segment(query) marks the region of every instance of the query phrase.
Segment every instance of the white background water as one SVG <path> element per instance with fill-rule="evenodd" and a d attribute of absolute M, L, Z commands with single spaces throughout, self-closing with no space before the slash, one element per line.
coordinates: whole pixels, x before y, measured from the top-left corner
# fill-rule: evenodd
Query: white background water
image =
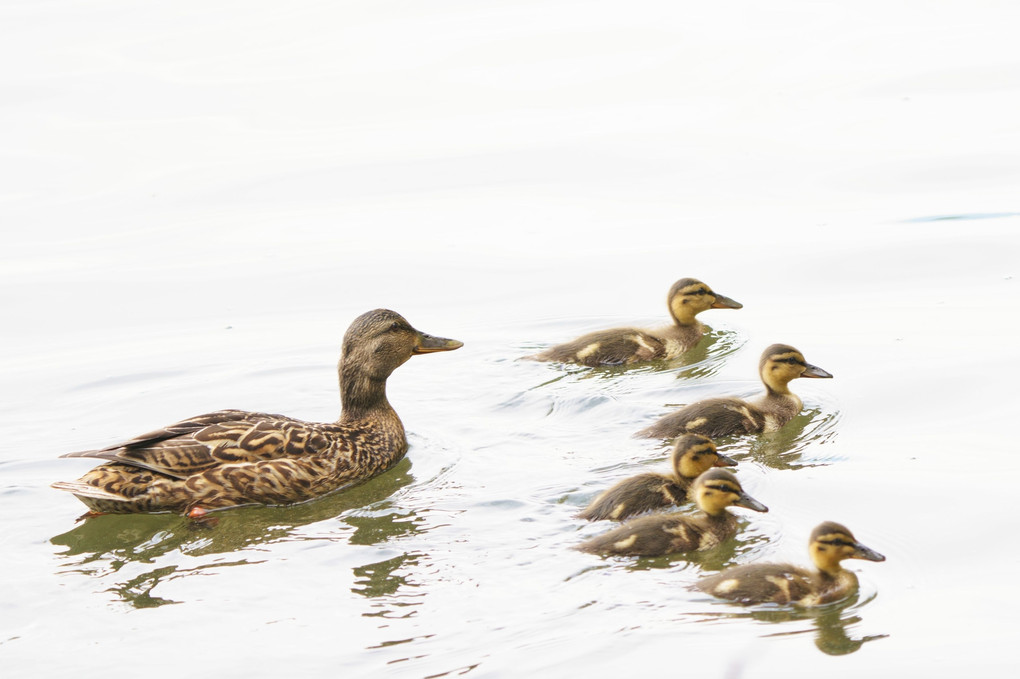
<path fill-rule="evenodd" d="M 6 676 L 102 676 L 144 667 L 148 675 L 306 672 L 371 676 L 614 674 L 670 665 L 705 676 L 816 676 L 1017 669 L 1014 642 L 1020 553 L 1012 539 L 1018 458 L 1011 430 L 1017 408 L 1020 131 L 1019 9 L 1011 2 L 816 3 L 516 2 L 349 3 L 177 2 L 160 8 L 115 1 L 0 3 L 0 252 L 4 452 L 0 466 L 0 670 Z M 412 450 L 398 469 L 353 491 L 299 507 L 235 510 L 209 528 L 174 517 L 103 517 L 75 524 L 84 506 L 47 485 L 82 474 L 91 463 L 57 458 L 65 452 L 104 445 L 194 414 L 232 406 L 331 421 L 338 413 L 334 366 L 343 332 L 354 316 L 380 305 L 398 310 L 420 329 L 466 342 L 458 352 L 415 358 L 393 375 L 388 391 L 409 432 Z M 673 407 L 704 396 L 755 393 L 757 354 L 772 342 L 791 342 L 836 379 L 795 384 L 807 412 L 784 435 L 724 442 L 748 491 L 771 507 L 720 553 L 695 559 L 603 560 L 568 548 L 603 529 L 572 517 L 594 494 L 625 475 L 665 466 L 667 450 L 630 434 Z M 686 586 L 725 563 L 775 559 L 803 562 L 810 527 L 825 519 L 842 521 L 888 561 L 856 563 L 863 594 L 853 605 L 808 616 L 739 609 L 687 591 Z M 536 348 L 605 326 L 662 323 L 669 284 L 695 275 L 746 307 L 704 314 L 719 339 L 697 365 L 589 372 L 516 360 Z"/>

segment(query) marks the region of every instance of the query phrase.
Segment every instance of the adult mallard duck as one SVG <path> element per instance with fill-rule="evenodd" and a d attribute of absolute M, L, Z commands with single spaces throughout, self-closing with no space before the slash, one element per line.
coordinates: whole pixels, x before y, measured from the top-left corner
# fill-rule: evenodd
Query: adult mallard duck
<path fill-rule="evenodd" d="M 697 433 L 712 437 L 777 430 L 792 419 L 803 407 L 801 399 L 789 390 L 788 383 L 795 378 L 833 378 L 832 374 L 807 362 L 796 348 L 784 344 L 773 344 L 762 353 L 759 365 L 759 373 L 767 391 L 763 396 L 751 402 L 736 398 L 713 398 L 691 404 L 663 417 L 647 428 L 638 432 L 637 436 L 653 438 L 670 438 L 685 433 Z"/>
<path fill-rule="evenodd" d="M 528 358 L 536 360 L 575 363 L 587 366 L 620 365 L 655 359 L 671 359 L 677 357 L 697 344 L 704 332 L 704 326 L 696 319 L 696 315 L 710 308 L 740 309 L 742 305 L 734 300 L 714 292 L 705 284 L 693 278 L 682 278 L 671 287 L 667 301 L 673 325 L 655 330 L 645 330 L 633 328 L 619 328 L 593 332 L 569 342 L 552 347 Z"/>
<path fill-rule="evenodd" d="M 811 558 L 818 570 L 814 571 L 787 564 L 749 564 L 726 569 L 715 575 L 703 579 L 694 586 L 698 589 L 715 596 L 746 604 L 763 603 L 794 604 L 802 606 L 815 606 L 838 601 L 856 592 L 859 581 L 854 573 L 842 568 L 841 561 L 850 558 L 880 562 L 885 560 L 884 556 L 859 543 L 847 528 L 835 522 L 824 522 L 815 528 L 810 536 L 809 549 Z"/>
<path fill-rule="evenodd" d="M 403 457 L 408 447 L 403 425 L 386 398 L 385 385 L 390 374 L 413 355 L 452 350 L 463 346 L 459 341 L 430 336 L 413 328 L 402 316 L 390 310 L 378 309 L 358 316 L 345 333 L 338 367 L 342 412 L 336 423 L 313 423 L 273 414 L 228 410 L 201 415 L 102 449 L 71 453 L 65 456 L 108 460 L 76 481 L 53 483 L 53 487 L 73 493 L 96 513 L 184 512 L 197 517 L 209 510 L 248 504 L 280 505 L 306 501 L 375 476 L 390 468 Z"/>
<path fill-rule="evenodd" d="M 701 513 L 693 516 L 674 513 L 660 513 L 636 518 L 611 531 L 580 544 L 577 549 L 590 553 L 621 556 L 655 556 L 683 552 L 708 550 L 736 534 L 738 519 L 726 509 L 730 506 L 740 506 L 760 512 L 768 512 L 767 507 L 744 492 L 736 477 L 725 469 L 716 468 L 705 472 L 697 478 L 692 489 L 695 501 Z"/>
<path fill-rule="evenodd" d="M 714 442 L 707 437 L 695 434 L 687 434 L 676 438 L 672 455 L 673 474 L 645 473 L 623 480 L 602 493 L 584 510 L 577 516 L 589 520 L 622 520 L 632 516 L 686 502 L 688 492 L 696 477 L 715 466 L 736 466 L 736 461 L 718 452 Z"/>

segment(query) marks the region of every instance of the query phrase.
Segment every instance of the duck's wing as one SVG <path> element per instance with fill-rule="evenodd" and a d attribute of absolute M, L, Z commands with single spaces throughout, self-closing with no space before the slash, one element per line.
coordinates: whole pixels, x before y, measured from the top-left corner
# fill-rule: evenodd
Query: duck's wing
<path fill-rule="evenodd" d="M 622 520 L 651 511 L 683 503 L 686 499 L 686 490 L 672 479 L 664 475 L 655 473 L 646 473 L 623 480 L 597 496 L 587 508 L 578 514 L 579 518 L 590 520 Z"/>
<path fill-rule="evenodd" d="M 323 430 L 336 425 L 323 425 L 272 414 L 232 410 L 223 410 L 190 418 L 106 448 L 69 453 L 62 456 L 101 459 L 142 468 L 181 479 L 224 464 L 250 462 L 315 455 L 327 449 L 332 442 Z"/>
<path fill-rule="evenodd" d="M 620 328 L 591 333 L 566 343 L 554 346 L 534 357 L 540 360 L 575 363 L 593 367 L 597 366 L 620 365 L 663 357 L 665 353 L 665 346 L 660 339 L 646 331 L 633 328 Z"/>
<path fill-rule="evenodd" d="M 813 574 L 801 568 L 787 564 L 753 564 L 726 569 L 720 573 L 703 579 L 696 584 L 697 589 L 716 596 L 747 604 L 769 602 L 783 604 L 800 602 L 816 594 L 818 588 Z"/>
<path fill-rule="evenodd" d="M 637 436 L 651 438 L 672 438 L 689 432 L 714 438 L 728 435 L 752 433 L 762 430 L 765 422 L 763 414 L 751 404 L 737 398 L 713 398 L 691 404 L 661 418 L 650 426 L 638 432 Z"/>

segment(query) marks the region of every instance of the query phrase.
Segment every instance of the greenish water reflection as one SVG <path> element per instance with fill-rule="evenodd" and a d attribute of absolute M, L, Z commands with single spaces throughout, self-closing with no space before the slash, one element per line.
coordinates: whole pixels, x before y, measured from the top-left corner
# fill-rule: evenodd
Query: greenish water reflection
<path fill-rule="evenodd" d="M 804 628 L 778 631 L 763 635 L 767 638 L 774 637 L 796 636 L 813 633 L 815 646 L 826 655 L 845 655 L 856 652 L 867 642 L 888 637 L 888 634 L 854 635 L 853 630 L 863 622 L 856 609 L 872 600 L 859 601 L 859 596 L 855 594 L 847 599 L 833 604 L 813 608 L 779 607 L 770 604 L 739 612 L 710 614 L 710 617 L 721 618 L 749 619 L 768 624 L 791 624 L 801 621 L 810 622 L 809 626 Z"/>
<path fill-rule="evenodd" d="M 835 440 L 837 424 L 840 418 L 838 411 L 809 408 L 803 410 L 788 423 L 778 430 L 761 434 L 719 438 L 717 442 L 719 450 L 739 460 L 749 458 L 767 467 L 778 470 L 789 470 L 828 465 L 836 460 L 832 457 L 826 457 L 821 447 Z"/>

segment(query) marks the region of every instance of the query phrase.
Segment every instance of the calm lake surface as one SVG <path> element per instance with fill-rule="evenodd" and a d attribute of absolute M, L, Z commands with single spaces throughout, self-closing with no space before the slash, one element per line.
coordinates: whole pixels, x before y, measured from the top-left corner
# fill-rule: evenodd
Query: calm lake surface
<path fill-rule="evenodd" d="M 0 5 L 0 173 L 3 455 L 0 459 L 0 672 L 6 677 L 106 676 L 144 668 L 145 676 L 310 674 L 380 677 L 614 675 L 674 666 L 703 677 L 954 675 L 972 670 L 1015 671 L 1020 550 L 1013 539 L 1019 454 L 1013 433 L 1020 380 L 1020 59 L 1016 3 L 736 2 L 717 7 L 672 2 L 302 3 L 179 2 L 159 8 L 111 2 L 11 2 Z M 170 515 L 78 518 L 86 507 L 48 484 L 76 478 L 94 464 L 58 455 L 106 445 L 204 411 L 235 407 L 331 421 L 340 413 L 335 368 L 343 332 L 356 315 L 376 307 L 394 308 L 421 330 L 465 342 L 457 352 L 415 357 L 392 376 L 387 393 L 409 432 L 410 453 L 395 469 L 357 488 L 301 506 L 220 511 L 213 526 Z M 836 379 L 793 382 L 806 409 L 780 433 L 720 440 L 746 489 L 772 511 L 746 513 L 739 537 L 697 558 L 601 559 L 569 548 L 608 527 L 573 518 L 594 495 L 626 475 L 667 468 L 668 447 L 631 435 L 674 407 L 711 395 L 756 395 L 758 354 L 775 341 L 792 344 Z M 807 563 L 806 536 L 823 519 L 843 522 L 886 563 L 848 562 L 862 582 L 857 599 L 814 611 L 735 607 L 687 590 L 702 574 L 761 559 Z M 540 348 L 605 326 L 662 324 L 669 285 L 694 275 L 745 306 L 701 315 L 713 332 L 684 360 L 632 369 L 581 369 L 519 360 Z"/>

